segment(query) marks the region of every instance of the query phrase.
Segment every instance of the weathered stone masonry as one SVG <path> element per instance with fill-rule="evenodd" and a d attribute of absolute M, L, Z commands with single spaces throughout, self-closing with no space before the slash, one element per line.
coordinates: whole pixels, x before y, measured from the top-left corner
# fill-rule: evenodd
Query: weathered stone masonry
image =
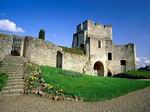
<path fill-rule="evenodd" d="M 112 40 L 112 26 L 110 25 L 104 25 L 96 23 L 91 22 L 93 21 L 88 20 L 78 25 L 77 28 L 76 32 L 73 36 L 73 40 L 72 45 L 73 48 L 79 48 L 83 50 L 84 50 L 85 55 L 74 54 L 66 52 L 60 47 L 52 43 L 31 37 L 27 37 L 9 36 L 2 34 L 0 36 L 0 61 L 2 61 L 6 55 L 13 55 L 17 52 L 17 55 L 23 56 L 27 59 L 25 60 L 41 65 L 45 65 L 74 71 L 88 74 L 97 76 L 99 75 L 106 76 L 111 74 L 111 75 L 135 69 L 135 49 L 134 44 L 120 45 L 115 45 Z"/>

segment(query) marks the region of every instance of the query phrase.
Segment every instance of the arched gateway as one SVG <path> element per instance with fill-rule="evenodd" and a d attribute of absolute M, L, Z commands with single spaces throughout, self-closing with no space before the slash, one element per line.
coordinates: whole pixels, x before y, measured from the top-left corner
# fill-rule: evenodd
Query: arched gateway
<path fill-rule="evenodd" d="M 96 62 L 95 63 L 93 69 L 94 69 L 94 73 L 98 75 L 99 76 L 104 76 L 104 68 L 103 64 L 99 61 L 98 61 Z"/>

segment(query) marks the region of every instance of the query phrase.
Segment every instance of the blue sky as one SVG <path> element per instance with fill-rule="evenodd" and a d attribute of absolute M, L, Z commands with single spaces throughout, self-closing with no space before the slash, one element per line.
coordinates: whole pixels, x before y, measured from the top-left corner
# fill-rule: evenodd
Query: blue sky
<path fill-rule="evenodd" d="M 135 43 L 137 51 L 137 55 L 139 58 L 145 57 L 150 58 L 150 43 L 149 45 L 150 39 L 150 0 L 0 0 L 0 20 L 6 19 L 14 23 L 26 32 L 18 34 L 25 35 L 29 35 L 37 37 L 40 29 L 42 28 L 46 30 L 46 40 L 50 41 L 56 44 L 66 46 L 71 46 L 72 36 L 75 31 L 76 25 L 88 19 L 104 24 L 111 24 L 113 27 L 113 37 L 114 43 L 119 44 Z"/>

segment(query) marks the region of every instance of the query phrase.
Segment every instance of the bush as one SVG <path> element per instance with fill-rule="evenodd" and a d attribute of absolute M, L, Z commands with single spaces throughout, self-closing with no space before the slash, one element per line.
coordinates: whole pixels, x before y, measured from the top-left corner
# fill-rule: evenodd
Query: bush
<path fill-rule="evenodd" d="M 45 30 L 41 29 L 39 32 L 39 39 L 41 39 L 45 40 Z"/>
<path fill-rule="evenodd" d="M 145 79 L 150 78 L 150 71 L 138 70 L 131 70 L 129 71 L 128 71 L 125 73 L 129 76 L 137 78 L 141 78 Z"/>
<path fill-rule="evenodd" d="M 123 78 L 136 79 L 150 79 L 150 71 L 138 70 L 130 70 L 124 73 L 121 73 L 114 76 L 115 77 Z"/>

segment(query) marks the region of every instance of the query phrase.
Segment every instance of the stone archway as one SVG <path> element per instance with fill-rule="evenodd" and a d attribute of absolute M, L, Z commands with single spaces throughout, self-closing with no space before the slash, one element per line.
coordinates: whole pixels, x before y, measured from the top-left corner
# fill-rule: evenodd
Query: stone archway
<path fill-rule="evenodd" d="M 98 76 L 104 76 L 104 68 L 103 64 L 99 61 L 95 62 L 93 69 L 94 69 L 94 73 Z"/>

